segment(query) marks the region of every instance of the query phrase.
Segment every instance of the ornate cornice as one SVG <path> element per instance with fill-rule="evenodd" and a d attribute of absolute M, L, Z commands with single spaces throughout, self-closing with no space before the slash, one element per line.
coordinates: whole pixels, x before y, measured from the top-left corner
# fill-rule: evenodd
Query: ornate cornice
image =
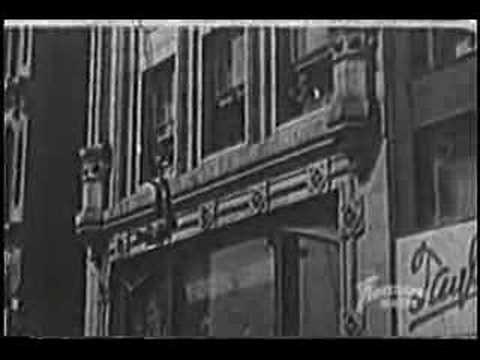
<path fill-rule="evenodd" d="M 176 242 L 190 239 L 198 235 L 234 224 L 246 219 L 264 214 L 268 214 L 277 209 L 317 196 L 337 190 L 342 181 L 343 177 L 351 171 L 350 163 L 347 158 L 336 155 L 312 163 L 280 176 L 270 178 L 244 187 L 232 193 L 202 202 L 185 209 L 174 211 L 174 216 L 177 222 L 177 226 L 172 233 L 170 239 L 164 232 L 165 227 L 164 219 L 148 220 L 144 217 L 142 222 L 137 224 L 129 221 L 130 226 L 126 226 L 112 232 L 109 248 L 109 255 L 112 261 L 122 258 L 129 257 Z"/>

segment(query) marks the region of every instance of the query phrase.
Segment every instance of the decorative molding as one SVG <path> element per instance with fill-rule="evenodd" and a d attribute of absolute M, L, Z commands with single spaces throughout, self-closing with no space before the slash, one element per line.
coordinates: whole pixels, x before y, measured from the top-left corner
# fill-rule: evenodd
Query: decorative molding
<path fill-rule="evenodd" d="M 358 178 L 354 174 L 350 174 L 343 179 L 339 185 L 340 197 L 338 206 L 339 228 L 340 235 L 343 242 L 342 247 L 344 261 L 342 265 L 344 296 L 344 302 L 343 306 L 345 310 L 342 324 L 344 333 L 349 336 L 360 336 L 365 330 L 366 323 L 365 314 L 360 314 L 356 311 L 357 305 L 356 287 L 358 275 L 358 254 L 357 247 L 359 239 L 365 234 L 366 228 L 365 205 L 365 195 L 359 193 L 359 189 Z"/>
<path fill-rule="evenodd" d="M 365 205 L 365 196 L 357 193 L 358 184 L 356 179 L 350 178 L 341 184 L 341 200 L 339 204 L 339 223 L 341 238 L 346 241 L 357 240 L 365 233 L 366 228 Z"/>
<path fill-rule="evenodd" d="M 268 212 L 269 208 L 269 199 L 268 186 L 268 182 L 264 182 L 258 186 L 252 187 L 249 202 L 249 204 L 254 213 L 255 214 L 259 214 Z"/>
<path fill-rule="evenodd" d="M 343 330 L 347 336 L 361 336 L 364 331 L 366 323 L 365 314 L 359 314 L 354 311 L 345 311 L 343 319 L 343 325 L 344 323 Z"/>
<path fill-rule="evenodd" d="M 337 190 L 338 179 L 350 170 L 350 163 L 344 157 L 336 156 L 331 158 L 325 159 L 276 177 L 271 178 L 199 205 L 196 211 L 191 208 L 175 213 L 178 225 L 172 236 L 172 242 L 190 238 L 208 229 L 223 227 L 260 214 L 267 214 L 271 211 L 306 199 Z"/>
<path fill-rule="evenodd" d="M 329 180 L 330 164 L 330 159 L 326 159 L 322 161 L 307 168 L 308 176 L 308 188 L 310 192 L 315 193 L 327 193 L 330 189 L 331 184 Z"/>
<path fill-rule="evenodd" d="M 365 232 L 366 225 L 365 224 L 365 204 L 364 197 L 362 196 L 356 199 L 352 199 L 346 204 L 341 208 L 342 225 L 341 230 L 342 238 L 348 240 L 356 240 L 362 236 Z"/>
<path fill-rule="evenodd" d="M 337 154 L 275 177 L 270 178 L 208 201 L 179 210 L 174 210 L 174 216 L 176 220 L 176 226 L 170 238 L 166 235 L 163 241 L 158 241 L 159 232 L 163 227 L 162 220 L 138 212 L 138 207 L 130 207 L 132 217 L 138 213 L 138 222 L 122 216 L 122 227 L 117 230 L 113 229 L 106 236 L 111 238 L 109 251 L 112 259 L 132 256 L 164 245 L 170 242 L 174 243 L 183 240 L 191 238 L 206 231 L 223 227 L 262 214 L 267 214 L 276 209 L 296 203 L 307 199 L 334 191 L 343 189 L 345 184 L 344 178 L 351 170 L 351 164 L 347 157 Z M 350 209 L 356 209 L 359 204 L 355 202 L 346 202 L 345 206 L 347 217 L 344 222 L 350 226 Z M 125 240 L 117 240 L 125 236 L 125 231 L 131 232 L 135 240 L 131 242 L 129 252 Z M 111 212 L 105 212 L 105 224 L 112 223 Z M 153 201 L 153 197 L 149 195 L 147 205 Z M 127 209 L 125 205 L 120 213 L 125 214 Z M 155 213 L 147 207 L 148 214 Z M 348 198 L 343 196 L 341 202 Z"/>
<path fill-rule="evenodd" d="M 215 227 L 216 215 L 216 200 L 200 205 L 199 210 L 199 223 L 202 230 L 204 231 L 212 228 Z"/>
<path fill-rule="evenodd" d="M 223 227 L 262 214 L 267 214 L 276 209 L 336 190 L 344 183 L 343 178 L 351 169 L 349 160 L 342 156 L 336 155 L 330 158 L 323 159 L 285 174 L 262 181 L 217 198 L 180 210 L 174 210 L 174 216 L 177 224 L 170 238 L 165 236 L 164 241 L 158 241 L 158 237 L 163 225 L 160 220 L 155 217 L 147 218 L 145 214 L 140 216 L 138 223 L 124 218 L 125 226 L 118 230 L 112 229 L 113 233 L 105 235 L 112 238 L 110 242 L 109 251 L 112 261 L 121 258 L 129 257 L 172 243 L 192 238 L 206 231 Z M 130 232 L 131 241 L 129 250 L 126 241 L 126 231 Z"/>

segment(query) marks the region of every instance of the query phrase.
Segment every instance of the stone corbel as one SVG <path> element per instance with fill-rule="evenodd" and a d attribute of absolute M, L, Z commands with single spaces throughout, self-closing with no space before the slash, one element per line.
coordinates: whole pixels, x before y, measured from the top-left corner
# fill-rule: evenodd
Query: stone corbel
<path fill-rule="evenodd" d="M 341 122 L 353 122 L 363 124 L 368 119 L 370 111 L 370 104 L 373 99 L 374 89 L 375 85 L 371 75 L 374 67 L 375 58 L 371 54 L 375 46 L 374 34 L 371 34 L 365 30 L 350 30 L 338 35 L 335 43 L 332 49 L 334 88 L 331 125 Z"/>
<path fill-rule="evenodd" d="M 102 221 L 103 199 L 103 193 L 107 176 L 110 169 L 111 155 L 111 151 L 108 145 L 103 144 L 87 148 L 81 149 L 80 154 L 82 165 L 82 178 L 83 188 L 82 211 L 77 217 L 77 226 L 82 227 L 82 225 L 86 225 L 94 227 L 99 227 Z"/>

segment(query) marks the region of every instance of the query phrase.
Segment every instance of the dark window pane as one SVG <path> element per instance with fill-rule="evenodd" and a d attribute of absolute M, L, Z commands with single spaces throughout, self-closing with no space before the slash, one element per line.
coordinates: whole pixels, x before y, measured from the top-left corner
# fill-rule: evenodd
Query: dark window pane
<path fill-rule="evenodd" d="M 121 81 L 122 81 L 122 87 L 120 123 L 120 133 L 121 131 L 119 150 L 120 148 L 119 187 L 120 198 L 123 198 L 127 193 L 127 182 L 128 150 L 128 138 L 129 134 L 128 129 L 128 123 L 131 110 L 130 95 L 132 79 L 131 77 L 132 73 L 130 68 L 131 60 L 131 54 L 130 50 L 131 40 L 131 31 L 128 27 L 123 30 L 123 48 L 121 49 L 123 57 L 123 65 Z"/>
<path fill-rule="evenodd" d="M 175 60 L 173 56 L 153 68 L 146 71 L 143 76 L 143 127 L 142 154 L 142 182 L 157 175 L 156 165 L 157 167 L 156 158 L 160 158 L 165 170 L 173 165 L 173 127 L 174 115 L 173 92 L 173 77 Z"/>
<path fill-rule="evenodd" d="M 18 74 L 18 67 L 19 59 L 18 59 L 20 47 L 19 49 L 20 42 L 19 44 L 20 36 L 20 28 L 16 27 L 9 30 L 11 31 L 10 56 L 10 73 L 12 77 L 17 76 Z"/>
<path fill-rule="evenodd" d="M 278 102 L 277 111 L 277 123 L 282 124 L 311 111 L 324 106 L 330 101 L 333 90 L 333 71 L 331 57 L 327 51 L 315 51 L 321 49 L 325 49 L 330 40 L 330 29 L 321 28 L 313 29 L 299 29 L 289 30 L 283 29 L 277 31 L 277 80 L 278 98 L 283 100 Z"/>
<path fill-rule="evenodd" d="M 245 34 L 242 29 L 230 28 L 228 29 L 218 29 L 207 35 L 204 41 L 204 95 L 203 154 L 207 155 L 220 150 L 243 142 L 245 138 L 245 89 L 244 85 L 245 75 Z"/>
<path fill-rule="evenodd" d="M 429 226 L 442 224 L 448 222 L 475 217 L 477 212 L 476 200 L 477 192 L 477 178 L 476 155 L 477 148 L 476 121 L 472 116 L 464 116 L 448 120 L 432 128 L 422 130 L 417 134 L 416 151 L 418 155 L 417 177 L 419 200 L 419 218 L 420 226 Z"/>
<path fill-rule="evenodd" d="M 327 242 L 322 242 L 300 239 L 300 251 L 301 255 L 300 262 L 300 335 L 308 337 L 330 337 L 339 336 L 340 302 L 340 291 L 339 260 L 340 256 L 338 246 Z"/>

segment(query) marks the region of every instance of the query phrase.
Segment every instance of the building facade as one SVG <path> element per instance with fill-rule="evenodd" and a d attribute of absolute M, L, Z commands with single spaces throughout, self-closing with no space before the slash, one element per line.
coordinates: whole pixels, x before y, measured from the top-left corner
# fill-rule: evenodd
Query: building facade
<path fill-rule="evenodd" d="M 477 151 L 477 41 L 475 29 L 454 29 L 436 28 L 394 32 L 390 38 L 393 50 L 386 57 L 391 65 L 390 79 L 392 97 L 387 118 L 391 135 L 390 146 L 391 199 L 394 223 L 392 227 L 394 242 L 395 259 L 394 278 L 399 285 L 417 287 L 423 289 L 423 297 L 415 298 L 411 306 L 399 309 L 397 313 L 397 333 L 403 336 L 443 336 L 452 337 L 477 336 Z"/>
<path fill-rule="evenodd" d="M 466 157 L 459 169 L 434 161 L 428 144 L 418 156 L 412 152 L 436 137 L 429 133 L 414 145 L 415 127 L 453 116 L 467 116 L 466 127 L 476 123 L 475 33 L 460 31 L 444 34 L 383 28 L 292 27 L 148 26 L 139 22 L 125 27 L 92 27 L 90 33 L 87 137 L 81 150 L 83 187 L 82 209 L 77 218 L 77 234 L 87 248 L 85 326 L 86 336 L 184 336 L 243 337 L 295 336 L 312 337 L 416 335 L 476 335 L 476 326 L 460 331 L 451 324 L 421 333 L 433 313 L 448 317 L 461 328 L 463 315 L 472 319 L 471 303 L 476 301 L 475 257 L 470 254 L 468 270 L 457 270 L 470 279 L 460 310 L 426 309 L 425 296 L 417 296 L 409 309 L 385 293 L 391 286 L 421 288 L 422 255 L 416 255 L 416 243 L 445 248 L 455 270 L 463 266 L 456 254 L 465 250 L 464 237 L 476 236 L 476 203 L 469 202 L 476 186 L 476 131 L 462 132 L 472 145 L 453 154 Z M 448 303 L 458 295 L 452 288 L 464 281 L 441 271 L 446 280 L 438 297 Z M 450 222 L 448 229 L 433 227 L 427 211 L 436 219 L 464 207 L 469 210 Z M 431 52 L 447 53 L 462 46 L 465 50 L 438 68 Z M 417 171 L 436 168 L 430 173 L 446 175 L 433 186 L 418 183 L 428 178 Z M 420 40 L 440 49 L 422 54 L 428 61 L 420 63 Z M 458 239 L 459 245 L 448 243 L 443 231 Z M 421 236 L 441 239 L 423 242 Z M 430 305 L 442 308 L 441 300 Z M 409 208 L 418 204 L 418 214 Z"/>
<path fill-rule="evenodd" d="M 83 326 L 83 289 L 84 275 L 82 258 L 84 253 L 83 247 L 75 239 L 74 218 L 80 207 L 77 195 L 81 186 L 75 161 L 77 149 L 83 145 L 82 135 L 86 100 L 87 49 L 88 32 L 80 29 L 56 30 L 28 26 L 5 26 L 3 39 L 4 51 L 4 216 L 4 314 L 3 333 L 9 336 L 81 336 Z"/>

